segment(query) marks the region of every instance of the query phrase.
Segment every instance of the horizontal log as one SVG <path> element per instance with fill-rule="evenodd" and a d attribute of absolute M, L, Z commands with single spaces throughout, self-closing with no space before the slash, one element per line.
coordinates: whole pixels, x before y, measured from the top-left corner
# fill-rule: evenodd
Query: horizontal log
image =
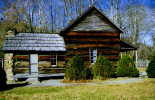
<path fill-rule="evenodd" d="M 106 39 L 120 39 L 120 37 L 118 36 L 70 36 L 63 38 L 66 39 L 83 39 L 81 38 L 86 39 L 101 39 L 99 40 Z M 65 43 L 67 42 L 66 40 Z"/>
<path fill-rule="evenodd" d="M 70 46 L 79 45 L 88 45 L 86 44 L 94 45 L 98 45 L 102 44 L 107 45 L 116 45 L 116 44 L 120 45 L 119 42 L 98 42 L 100 43 L 96 42 L 80 42 L 78 43 L 70 43 L 66 44 L 66 46 Z M 96 47 L 99 48 L 101 47 Z"/>
<path fill-rule="evenodd" d="M 116 48 L 116 47 L 98 47 L 97 50 L 105 50 L 105 51 L 111 51 L 112 50 L 113 51 L 114 50 L 120 51 L 120 48 L 119 48 L 118 47 Z M 94 48 L 76 48 L 75 50 L 74 48 L 67 48 L 67 52 L 70 52 L 70 51 L 81 51 L 81 50 L 89 50 L 89 49 L 94 49 Z M 95 48 L 96 49 L 96 48 Z"/>
<path fill-rule="evenodd" d="M 66 48 L 68 49 L 75 48 L 73 49 L 80 48 L 91 48 L 104 47 L 114 47 L 112 48 L 117 47 L 119 48 L 120 46 L 120 44 L 81 44 L 79 45 L 67 45 Z"/>
<path fill-rule="evenodd" d="M 39 68 L 39 73 L 42 74 L 51 74 L 60 73 L 64 73 L 64 69 L 49 69 L 45 68 L 47 69 Z"/>
<path fill-rule="evenodd" d="M 91 41 L 93 42 L 83 41 L 75 41 L 73 42 L 74 41 L 66 43 L 66 45 L 73 45 L 86 44 L 97 44 L 95 45 L 102 44 L 108 44 L 110 45 L 113 44 L 111 45 L 116 44 L 120 44 L 120 42 L 114 41 L 100 42 L 95 41 L 97 42 L 95 42 Z"/>
<path fill-rule="evenodd" d="M 76 51 L 69 51 L 65 54 L 68 55 L 83 55 L 87 54 L 88 56 L 89 52 L 90 51 L 86 51 L 82 50 L 78 51 L 74 50 Z"/>
<path fill-rule="evenodd" d="M 68 55 L 89 55 L 89 50 L 77 50 L 73 51 L 69 51 L 65 54 Z M 101 50 L 97 50 L 97 54 L 100 55 L 100 54 L 103 55 L 118 55 L 119 53 L 119 51 L 118 50 L 108 51 Z"/>
<path fill-rule="evenodd" d="M 103 42 L 101 43 L 106 42 L 120 42 L 120 39 L 118 38 L 109 38 L 111 39 L 107 38 L 106 39 L 100 38 L 78 38 L 80 39 L 76 38 L 67 38 L 64 40 L 68 43 L 72 42 L 70 43 L 74 42 L 73 43 L 83 42 L 81 43 L 86 42 L 95 42 L 93 43 L 98 42 L 96 43 Z"/>
<path fill-rule="evenodd" d="M 102 55 L 107 54 L 111 55 L 114 54 L 119 54 L 121 52 L 118 50 L 111 50 L 107 51 L 103 50 L 98 50 L 97 53 L 100 54 L 104 54 Z"/>
<path fill-rule="evenodd" d="M 15 68 L 14 70 L 14 74 L 21 73 L 28 73 L 29 72 L 29 68 Z"/>
<path fill-rule="evenodd" d="M 120 51 L 120 47 L 97 47 L 98 48 L 102 48 L 104 50 L 116 50 Z M 81 50 L 85 50 L 89 49 L 88 47 L 84 48 L 67 48 L 68 53 L 70 51 Z M 90 49 L 93 48 L 91 49 L 96 49 L 96 47 L 92 47 L 91 46 Z"/>
<path fill-rule="evenodd" d="M 81 56 L 81 58 L 85 61 L 90 61 L 90 57 L 87 55 L 83 56 L 85 55 Z M 70 55 L 68 56 L 67 56 L 65 60 L 67 61 L 76 55 Z"/>
<path fill-rule="evenodd" d="M 110 33 L 98 32 L 70 32 L 66 34 L 68 35 L 66 36 L 120 36 L 120 33 L 112 33 L 108 32 Z"/>
<path fill-rule="evenodd" d="M 12 58 L 15 60 L 29 60 L 29 56 L 27 55 L 17 55 Z"/>
<path fill-rule="evenodd" d="M 39 59 L 40 61 L 45 60 L 50 60 L 51 58 L 51 56 L 39 56 Z"/>
<path fill-rule="evenodd" d="M 25 69 L 29 68 L 29 65 L 21 66 L 20 65 L 16 66 L 14 64 L 14 68 L 17 69 Z"/>
<path fill-rule="evenodd" d="M 117 55 L 102 55 L 105 56 L 107 59 L 112 60 L 118 60 L 119 58 L 119 56 Z M 88 55 L 81 55 L 81 58 L 85 61 L 90 61 L 90 56 Z M 76 55 L 68 55 L 66 58 L 66 60 L 69 60 L 70 59 L 74 56 Z"/>
<path fill-rule="evenodd" d="M 24 60 L 28 61 L 29 60 L 29 56 L 27 55 L 19 55 L 21 56 L 17 55 L 19 56 L 14 56 L 13 59 L 17 60 L 21 61 L 19 60 Z M 50 55 L 47 55 L 43 56 L 39 56 L 39 59 L 40 61 L 49 60 L 51 59 L 51 56 Z M 58 60 L 62 61 L 65 57 L 65 55 L 58 55 L 57 58 Z"/>

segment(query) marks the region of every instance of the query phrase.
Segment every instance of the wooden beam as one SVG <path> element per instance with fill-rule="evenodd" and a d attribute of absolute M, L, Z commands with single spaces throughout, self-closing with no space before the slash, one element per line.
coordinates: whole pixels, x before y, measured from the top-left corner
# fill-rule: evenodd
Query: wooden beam
<path fill-rule="evenodd" d="M 30 73 L 29 71 L 30 77 L 26 80 L 32 82 L 33 83 L 38 82 L 38 54 L 30 54 Z"/>

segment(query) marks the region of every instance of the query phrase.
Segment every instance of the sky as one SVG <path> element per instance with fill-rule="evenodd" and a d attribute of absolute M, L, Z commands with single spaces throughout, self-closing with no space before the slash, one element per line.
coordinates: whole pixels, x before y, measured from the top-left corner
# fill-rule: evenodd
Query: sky
<path fill-rule="evenodd" d="M 154 8 L 155 8 L 155 0 L 145 0 L 144 4 L 149 7 Z"/>
<path fill-rule="evenodd" d="M 146 6 L 151 8 L 155 8 L 155 0 L 135 0 L 135 3 L 140 4 L 142 4 Z M 124 6 L 125 6 L 127 2 L 132 1 L 134 0 L 121 0 L 122 4 L 122 8 L 124 4 Z M 5 6 L 3 2 L 6 0 L 0 0 L 0 8 L 1 8 Z M 101 0 L 95 0 L 98 1 L 103 1 Z M 15 0 L 11 0 L 9 1 L 13 1 Z M 62 0 L 58 0 L 56 1 L 60 1 Z M 1 9 L 0 11 L 2 11 Z M 107 1 L 108 1 L 109 0 L 107 0 Z M 105 1 L 105 3 L 106 3 L 106 2 Z"/>
<path fill-rule="evenodd" d="M 136 1 L 133 3 L 143 5 L 149 8 L 150 9 L 155 9 L 155 0 L 122 0 L 121 3 L 121 9 L 124 9 L 127 3 L 127 2 Z M 151 40 L 152 37 L 149 35 L 145 35 L 147 36 L 143 39 L 142 40 L 143 43 L 145 41 L 146 44 L 151 45 L 152 45 Z M 100 4 L 104 6 L 99 7 L 97 8 L 106 9 L 107 9 L 107 5 L 106 7 L 107 3 L 108 2 L 105 2 L 109 0 L 95 0 L 100 3 L 102 3 Z M 4 15 L 2 15 L 3 10 L 1 8 L 3 8 L 5 6 L 3 2 L 6 0 L 0 0 L 0 18 Z M 57 0 L 59 4 L 59 1 L 61 1 L 61 0 Z M 9 1 L 13 1 L 15 0 L 11 0 Z"/>

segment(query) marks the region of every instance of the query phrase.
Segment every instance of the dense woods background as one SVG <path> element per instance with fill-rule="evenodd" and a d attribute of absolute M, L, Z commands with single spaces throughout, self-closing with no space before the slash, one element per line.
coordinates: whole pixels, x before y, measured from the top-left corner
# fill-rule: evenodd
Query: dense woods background
<path fill-rule="evenodd" d="M 0 3 L 0 40 L 1 38 L 0 44 L 1 48 L 5 35 L 8 30 L 15 30 L 18 32 L 47 32 L 52 34 L 53 33 L 59 33 L 62 29 L 68 25 L 78 16 L 89 7 L 89 6 L 94 5 L 103 12 L 117 25 L 124 31 L 124 34 L 122 34 L 122 39 L 127 41 L 135 45 L 139 48 L 138 51 L 138 57 L 141 59 L 149 59 L 150 56 L 153 49 L 153 46 L 155 46 L 155 33 L 155 7 L 151 6 L 146 6 L 145 3 L 149 1 L 150 5 L 152 0 L 98 0 L 1 0 Z"/>

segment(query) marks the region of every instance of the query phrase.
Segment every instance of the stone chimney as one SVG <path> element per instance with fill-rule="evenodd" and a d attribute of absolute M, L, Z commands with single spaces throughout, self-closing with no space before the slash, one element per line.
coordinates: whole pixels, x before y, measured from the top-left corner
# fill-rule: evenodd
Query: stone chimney
<path fill-rule="evenodd" d="M 4 56 L 4 69 L 6 73 L 7 79 L 7 83 L 9 83 L 13 81 L 14 80 L 13 77 L 13 53 L 5 53 Z"/>
<path fill-rule="evenodd" d="M 10 30 L 6 33 L 5 37 L 14 37 L 15 36 L 15 32 L 11 30 Z"/>
<path fill-rule="evenodd" d="M 6 73 L 7 79 L 7 83 L 13 82 L 13 53 L 9 52 L 11 53 L 5 53 L 4 56 L 4 69 Z M 15 36 L 15 32 L 11 30 L 9 30 L 6 34 L 5 36 L 6 38 L 13 37 Z"/>

